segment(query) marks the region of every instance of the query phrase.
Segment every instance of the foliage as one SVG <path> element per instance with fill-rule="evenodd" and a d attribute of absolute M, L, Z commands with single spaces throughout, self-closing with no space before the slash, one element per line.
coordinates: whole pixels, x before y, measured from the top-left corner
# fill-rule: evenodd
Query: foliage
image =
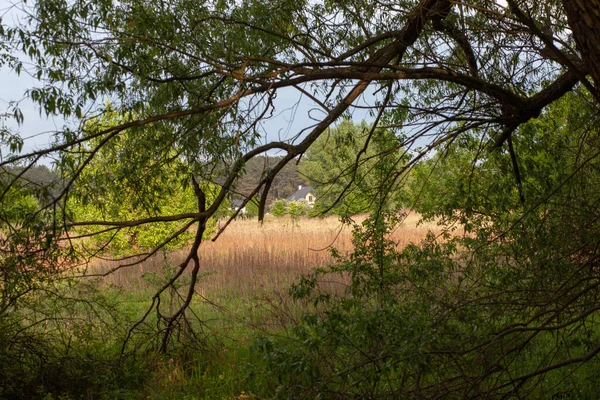
<path fill-rule="evenodd" d="M 297 201 L 290 201 L 282 199 L 277 199 L 271 204 L 270 211 L 273 216 L 278 217 L 282 217 L 286 215 L 290 216 L 293 222 L 297 222 L 303 216 L 307 216 L 311 208 L 307 201 L 302 199 Z"/>
<path fill-rule="evenodd" d="M 282 397 L 545 397 L 582 394 L 596 372 L 597 273 L 598 127 L 600 44 L 597 40 L 599 0 L 498 1 L 402 0 L 395 2 L 343 1 L 173 1 L 169 2 L 48 0 L 16 4 L 4 12 L 0 30 L 0 63 L 17 74 L 29 74 L 36 82 L 25 94 L 44 114 L 67 119 L 48 145 L 23 153 L 24 139 L 18 134 L 25 117 L 18 99 L 8 99 L 0 129 L 0 167 L 31 167 L 43 158 L 52 158 L 61 174 L 61 186 L 45 201 L 35 193 L 38 211 L 27 194 L 0 192 L 1 205 L 15 194 L 24 206 L 4 215 L 1 254 L 3 302 L 0 316 L 17 321 L 7 348 L 54 318 L 37 312 L 48 303 L 34 301 L 73 271 L 78 260 L 86 263 L 114 245 L 123 255 L 183 245 L 192 226 L 196 235 L 183 260 L 157 290 L 142 317 L 120 339 L 145 336 L 148 320 L 162 336 L 158 347 L 165 353 L 180 345 L 176 336 L 188 328 L 186 311 L 192 305 L 201 268 L 198 255 L 204 234 L 238 187 L 251 160 L 274 153 L 281 157 L 262 169 L 247 197 L 259 196 L 258 218 L 262 217 L 279 172 L 321 144 L 337 124 L 342 135 L 320 183 L 330 185 L 335 196 L 319 195 L 339 214 L 397 208 L 405 197 L 395 198 L 395 188 L 409 168 L 428 158 L 411 184 L 412 202 L 426 217 L 443 221 L 448 235 L 397 251 L 379 235 L 387 230 L 380 214 L 357 234 L 357 251 L 336 268 L 354 278 L 348 295 L 327 301 L 291 330 L 293 342 L 276 346 L 267 340 L 262 347 L 272 375 L 279 379 Z M 344 118 L 366 112 L 373 126 L 344 132 Z M 161 299 L 187 279 L 189 283 L 168 307 Z M 83 259 L 75 260 L 90 234 L 100 239 Z M 356 152 L 368 131 L 377 151 Z M 116 259 L 119 268 L 134 265 L 144 257 Z M 39 345 L 42 360 L 49 359 L 54 347 Z M 395 156 L 372 164 L 375 153 Z M 19 184 L 18 172 L 1 185 Z M 125 249 L 125 238 L 131 244 L 155 249 Z M 20 302 L 31 301 L 26 313 L 19 313 Z M 336 210 L 340 193 L 348 203 Z M 308 290 L 305 299 L 322 301 Z M 25 17 L 9 18 L 15 8 Z M 421 187 L 426 179 L 437 186 Z"/>
<path fill-rule="evenodd" d="M 398 249 L 386 236 L 396 225 L 377 213 L 354 230 L 355 251 L 346 257 L 336 253 L 339 262 L 303 278 L 290 292 L 297 298 L 316 306 L 291 330 L 288 339 L 263 339 L 256 344 L 279 384 L 281 397 L 311 398 L 325 393 L 333 397 L 467 398 L 515 396 L 545 398 L 576 392 L 585 398 L 595 396 L 592 382 L 600 369 L 596 357 L 600 315 L 594 304 L 600 285 L 597 275 L 598 257 L 598 180 L 599 124 L 585 96 L 571 96 L 555 104 L 536 122 L 523 126 L 515 137 L 525 209 L 516 183 L 513 190 L 494 190 L 516 180 L 509 153 L 484 153 L 464 142 L 456 142 L 422 166 L 417 175 L 430 177 L 424 188 L 421 177 L 414 182 L 421 197 L 415 202 L 427 218 L 439 218 L 448 234 Z M 321 289 L 321 282 L 329 280 L 332 273 L 350 278 L 345 295 L 337 297 Z M 581 142 L 580 130 L 589 132 Z M 430 168 L 442 171 L 436 175 Z"/>
<path fill-rule="evenodd" d="M 0 314 L 0 356 L 0 397 L 9 399 L 78 398 L 83 394 L 95 398 L 109 397 L 138 389 L 147 379 L 147 366 L 128 354 L 121 355 L 121 346 L 127 331 L 127 320 L 132 316 L 119 305 L 123 298 L 111 290 L 100 291 L 95 282 L 88 284 L 67 280 L 57 283 L 50 280 L 40 281 L 38 275 L 37 287 L 25 293 L 8 308 L 3 308 Z M 135 345 L 143 347 L 143 342 Z"/>
<path fill-rule="evenodd" d="M 278 199 L 273 202 L 271 206 L 271 214 L 276 217 L 281 217 L 287 214 L 288 210 L 288 206 L 287 201 L 280 199 Z"/>
<path fill-rule="evenodd" d="M 254 198 L 252 198 L 246 205 L 246 207 L 245 216 L 249 218 L 255 218 L 258 216 L 259 210 L 259 203 L 258 199 Z"/>
<path fill-rule="evenodd" d="M 464 136 L 415 169 L 411 187 L 415 209 L 429 219 L 440 217 L 449 225 L 459 221 L 469 232 L 484 228 L 492 221 L 498 230 L 507 229 L 524 219 L 537 219 L 541 223 L 547 213 L 570 214 L 573 207 L 583 210 L 589 209 L 594 197 L 592 190 L 596 185 L 596 164 L 597 144 L 594 138 L 597 123 L 594 109 L 585 95 L 573 94 L 554 104 L 538 119 L 521 127 L 514 137 L 518 178 L 515 171 L 510 152 L 502 151 L 485 151 L 482 143 L 471 136 Z M 585 200 L 587 192 L 591 197 Z"/>
<path fill-rule="evenodd" d="M 307 216 L 310 207 L 306 200 L 302 199 L 301 200 L 293 201 L 288 202 L 287 213 L 291 217 L 293 221 L 297 221 L 303 216 Z"/>
<path fill-rule="evenodd" d="M 157 157 L 139 153 L 135 149 L 147 140 L 151 140 L 157 132 L 150 130 L 132 132 L 106 144 L 99 149 L 94 159 L 79 176 L 77 181 L 70 193 L 67 209 L 74 221 L 125 221 L 148 218 L 150 223 L 141 224 L 137 226 L 98 231 L 98 227 L 85 225 L 77 229 L 78 235 L 90 236 L 90 243 L 86 243 L 86 251 L 93 254 L 97 252 L 121 255 L 141 250 L 150 250 L 158 248 L 169 250 L 187 245 L 193 240 L 194 234 L 186 227 L 186 223 L 153 221 L 156 216 L 174 215 L 194 212 L 198 207 L 198 200 L 191 183 L 191 171 L 185 167 L 178 155 L 174 152 Z M 105 128 L 123 122 L 122 117 L 114 110 L 102 118 L 88 123 L 87 134 L 91 135 Z M 201 185 L 210 203 L 214 198 L 215 187 L 204 183 Z M 215 232 L 216 224 L 212 219 L 203 236 L 208 238 Z M 75 158 L 66 160 L 64 164 L 77 168 L 81 162 Z M 80 152 L 85 156 L 88 151 L 92 151 L 97 144 L 98 140 L 89 142 L 91 147 Z"/>
<path fill-rule="evenodd" d="M 22 298 L 31 292 L 43 287 L 47 282 L 52 280 L 55 273 L 55 264 L 62 255 L 58 245 L 54 239 L 56 232 L 52 224 L 52 220 L 49 210 L 40 209 L 38 201 L 26 187 L 20 186 L 20 182 L 13 182 L 9 187 L 1 180 L 0 189 L 4 195 L 0 198 L 0 319 L 8 318 L 14 310 L 18 308 Z"/>
<path fill-rule="evenodd" d="M 307 152 L 300 165 L 300 172 L 310 180 L 315 189 L 317 199 L 313 214 L 331 213 L 342 215 L 352 215 L 384 208 L 390 209 L 401 206 L 398 201 L 400 196 L 397 179 L 398 166 L 404 163 L 400 141 L 390 129 L 376 129 L 364 122 L 356 124 L 349 120 L 344 120 L 336 127 L 330 129 L 318 138 Z"/>
<path fill-rule="evenodd" d="M 29 220 L 34 217 L 34 214 L 39 211 L 40 208 L 37 199 L 25 189 L 14 186 L 8 189 L 2 199 L 2 203 L 0 203 L 0 226 L 2 226 L 6 229 L 10 225 L 18 224 L 24 221 Z M 0 190 L 5 190 L 7 189 L 0 186 Z"/>

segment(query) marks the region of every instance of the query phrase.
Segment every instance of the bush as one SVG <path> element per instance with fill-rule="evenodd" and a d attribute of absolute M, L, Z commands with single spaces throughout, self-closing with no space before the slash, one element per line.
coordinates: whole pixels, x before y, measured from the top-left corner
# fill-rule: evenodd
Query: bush
<path fill-rule="evenodd" d="M 392 215 L 376 214 L 354 229 L 354 251 L 347 257 L 334 251 L 337 263 L 304 276 L 291 290 L 291 296 L 311 307 L 288 331 L 288 337 L 262 338 L 254 346 L 279 386 L 277 393 L 280 398 L 498 398 L 515 396 L 514 387 L 519 384 L 518 396 L 530 398 L 549 398 L 576 391 L 584 398 L 594 398 L 593 383 L 600 372 L 600 364 L 595 354 L 600 337 L 599 312 L 589 307 L 598 292 L 597 278 L 583 289 L 579 274 L 598 267 L 598 258 L 587 259 L 589 247 L 570 259 L 553 257 L 554 251 L 561 246 L 568 248 L 574 245 L 558 237 L 550 239 L 544 231 L 567 227 L 564 221 L 573 218 L 555 213 L 543 216 L 541 223 L 532 217 L 510 232 L 489 225 L 470 236 L 437 237 L 430 235 L 423 242 L 400 249 L 387 236 L 396 227 L 397 219 Z M 337 296 L 322 289 L 319 283 L 332 280 L 332 274 L 350 279 L 346 292 Z M 490 244 L 489 239 L 497 228 L 505 234 L 503 240 Z M 590 359 L 583 367 L 577 360 L 585 357 Z M 523 254 L 526 245 L 536 251 Z M 521 240 L 522 233 L 528 234 L 528 241 Z"/>
<path fill-rule="evenodd" d="M 272 203 L 271 208 L 271 214 L 276 217 L 281 217 L 287 214 L 288 212 L 288 202 L 285 200 L 283 200 L 279 199 L 281 200 L 276 200 Z"/>
<path fill-rule="evenodd" d="M 255 198 L 251 198 L 246 205 L 246 210 L 244 214 L 244 217 L 249 218 L 255 218 L 258 216 L 259 212 L 259 205 L 258 207 L 259 201 Z"/>
<path fill-rule="evenodd" d="M 292 219 L 292 220 L 297 221 L 301 216 L 306 216 L 310 207 L 305 200 L 301 200 L 297 201 L 293 201 L 289 202 L 288 207 L 288 213 Z"/>

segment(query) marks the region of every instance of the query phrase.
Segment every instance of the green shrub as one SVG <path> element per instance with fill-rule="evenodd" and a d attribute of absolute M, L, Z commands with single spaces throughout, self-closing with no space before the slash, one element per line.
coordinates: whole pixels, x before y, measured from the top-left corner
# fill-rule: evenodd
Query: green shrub
<path fill-rule="evenodd" d="M 279 199 L 281 200 L 276 200 L 272 203 L 271 208 L 271 214 L 276 217 L 281 217 L 287 214 L 288 212 L 288 205 L 287 201 L 283 200 Z"/>
<path fill-rule="evenodd" d="M 288 213 L 293 221 L 298 221 L 302 216 L 306 216 L 310 208 L 308 204 L 305 200 L 300 200 L 294 201 L 289 202 L 288 207 Z"/>
<path fill-rule="evenodd" d="M 346 257 L 332 251 L 338 262 L 327 268 L 317 269 L 293 286 L 290 293 L 297 300 L 311 306 L 299 321 L 287 329 L 287 336 L 264 337 L 257 341 L 254 350 L 268 368 L 268 372 L 278 387 L 278 398 L 469 398 L 476 397 L 491 398 L 514 395 L 514 385 L 519 383 L 519 395 L 535 398 L 547 398 L 564 393 L 578 393 L 593 399 L 593 383 L 600 372 L 600 363 L 593 357 L 582 367 L 577 362 L 569 363 L 564 361 L 593 355 L 600 337 L 600 313 L 589 309 L 597 283 L 572 291 L 564 286 L 565 275 L 577 268 L 578 260 L 556 260 L 547 253 L 558 246 L 544 235 L 529 238 L 536 243 L 517 243 L 522 232 L 531 232 L 539 222 L 532 219 L 506 234 L 506 241 L 489 245 L 489 233 L 482 228 L 477 236 L 437 237 L 431 234 L 422 243 L 409 245 L 402 249 L 387 238 L 398 220 L 391 215 L 376 214 L 354 229 L 354 251 Z M 332 280 L 336 276 L 350 279 L 346 292 L 341 295 L 325 291 L 319 283 Z M 567 320 L 547 311 L 566 305 L 571 316 Z M 520 254 L 524 245 L 536 247 L 537 253 Z M 569 288 L 577 288 L 578 276 L 571 274 Z M 563 217 L 557 215 L 553 222 L 564 227 Z M 532 265 L 545 265 L 543 269 L 535 269 Z"/>

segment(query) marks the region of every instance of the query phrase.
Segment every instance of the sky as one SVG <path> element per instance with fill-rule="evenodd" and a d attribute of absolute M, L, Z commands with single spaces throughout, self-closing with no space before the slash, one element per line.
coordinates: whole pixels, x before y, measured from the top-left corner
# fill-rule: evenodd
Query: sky
<path fill-rule="evenodd" d="M 24 141 L 23 153 L 43 149 L 53 142 L 53 133 L 61 129 L 67 123 L 60 117 L 48 117 L 40 113 L 39 107 L 26 98 L 27 90 L 40 84 L 35 79 L 24 73 L 19 76 L 8 68 L 4 67 L 0 69 L 0 109 L 5 110 L 10 108 L 11 102 L 18 101 L 25 120 L 20 127 L 12 118 L 4 121 L 8 127 L 19 133 Z M 316 123 L 315 118 L 322 118 L 326 115 L 314 102 L 294 89 L 283 89 L 278 92 L 275 102 L 275 112 L 272 118 L 262 123 L 261 127 L 265 134 L 265 140 L 283 140 L 291 138 Z M 357 122 L 370 119 L 366 111 L 359 109 L 352 109 L 352 118 Z M 51 160 L 43 160 L 43 164 L 49 164 Z M 3 149 L 4 156 L 7 149 Z"/>
<path fill-rule="evenodd" d="M 25 120 L 20 127 L 12 118 L 5 121 L 7 126 L 20 134 L 24 141 L 23 152 L 28 152 L 47 147 L 53 140 L 53 133 L 62 128 L 66 122 L 60 117 L 53 117 L 49 118 L 39 112 L 39 107 L 26 98 L 26 91 L 40 83 L 26 74 L 18 76 L 12 71 L 5 67 L 0 69 L 0 109 L 5 110 L 10 108 L 11 102 L 18 101 Z M 278 92 L 275 103 L 275 112 L 273 117 L 260 125 L 269 140 L 282 140 L 292 137 L 304 129 L 316 123 L 315 118 L 323 118 L 325 114 L 316 105 L 312 100 L 292 89 L 283 89 Z M 365 110 L 355 109 L 352 114 L 353 120 L 358 121 L 369 118 Z"/>
<path fill-rule="evenodd" d="M 24 140 L 23 152 L 27 152 L 47 146 L 52 140 L 51 132 L 56 130 L 63 126 L 64 122 L 61 118 L 47 118 L 41 115 L 39 111 L 32 102 L 26 99 L 26 91 L 36 85 L 36 80 L 24 72 L 18 75 L 7 66 L 0 66 L 0 112 L 5 112 L 11 108 L 11 103 L 17 102 L 24 117 L 24 122 L 20 127 L 13 118 L 3 120 L 2 123 L 12 130 L 19 133 Z M 5 0 L 0 0 L 0 16 L 3 25 L 14 25 L 24 14 L 12 5 L 13 1 Z M 2 149 L 2 154 L 4 157 L 6 149 Z"/>
<path fill-rule="evenodd" d="M 27 90 L 35 85 L 35 81 L 27 75 L 18 76 L 7 68 L 1 68 L 0 73 L 0 109 L 5 110 L 10 108 L 11 102 L 17 101 L 24 117 L 24 123 L 20 126 L 12 119 L 5 120 L 6 125 L 13 130 L 19 132 L 24 141 L 23 151 L 27 152 L 47 146 L 52 140 L 51 132 L 58 130 L 63 126 L 64 122 L 61 118 L 48 118 L 40 114 L 39 110 L 32 102 L 25 98 L 25 94 Z"/>

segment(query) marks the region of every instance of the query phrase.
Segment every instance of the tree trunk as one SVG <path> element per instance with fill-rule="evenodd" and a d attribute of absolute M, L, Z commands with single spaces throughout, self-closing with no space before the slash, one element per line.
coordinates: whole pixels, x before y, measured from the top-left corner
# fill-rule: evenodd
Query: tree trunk
<path fill-rule="evenodd" d="M 600 95 L 600 0 L 561 0 L 567 14 L 568 22 L 572 30 L 576 45 L 587 68 L 589 73 L 593 80 L 595 85 L 596 95 Z"/>

